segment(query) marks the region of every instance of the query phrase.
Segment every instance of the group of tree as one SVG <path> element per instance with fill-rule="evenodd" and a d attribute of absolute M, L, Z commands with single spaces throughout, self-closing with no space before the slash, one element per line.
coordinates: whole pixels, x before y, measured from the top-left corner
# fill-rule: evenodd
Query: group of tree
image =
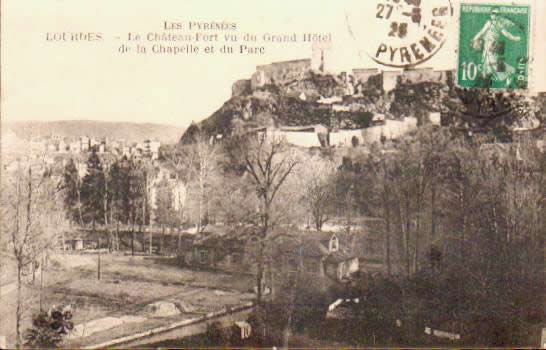
<path fill-rule="evenodd" d="M 382 218 L 385 224 L 385 262 L 388 276 L 402 276 L 405 281 L 421 281 L 412 289 L 421 301 L 426 300 L 419 311 L 425 319 L 439 321 L 437 315 L 447 316 L 458 325 L 452 330 L 465 334 L 467 341 L 478 341 L 482 344 L 508 345 L 523 344 L 527 341 L 521 334 L 528 325 L 544 319 L 543 311 L 536 311 L 543 294 L 543 243 L 545 232 L 544 211 L 546 158 L 539 150 L 533 138 L 524 137 L 511 144 L 488 143 L 488 138 L 475 135 L 470 139 L 459 133 L 444 129 L 425 127 L 399 141 L 388 154 L 377 147 L 371 147 L 370 153 L 345 162 L 340 171 L 341 182 L 337 189 L 352 192 L 354 212 Z M 479 331 L 471 331 L 478 324 L 482 325 Z M 493 307 L 493 302 L 503 307 Z M 417 306 L 417 302 L 405 309 Z M 432 292 L 422 293 L 427 288 Z"/>
<path fill-rule="evenodd" d="M 544 210 L 546 157 L 537 147 L 534 138 L 524 136 L 510 144 L 490 143 L 489 137 L 476 135 L 470 138 L 456 130 L 426 126 L 393 143 L 388 151 L 376 144 L 367 151 L 357 152 L 336 166 L 328 154 L 309 158 L 279 149 L 272 155 L 270 145 L 262 148 L 258 145 L 242 157 L 248 167 L 245 171 L 257 198 L 254 213 L 258 214 L 263 258 L 257 261 L 257 286 L 269 271 L 268 246 L 275 246 L 275 228 L 289 223 L 302 225 L 307 221 L 312 230 L 321 230 L 327 221 L 347 222 L 347 231 L 358 223 L 357 217 L 370 216 L 383 219 L 385 278 L 399 291 L 398 295 L 373 306 L 382 316 L 375 321 L 368 319 L 365 327 L 360 319 L 346 324 L 346 330 L 355 336 L 353 345 L 377 344 L 430 345 L 432 340 L 416 335 L 422 333 L 423 327 L 436 327 L 462 335 L 461 345 L 526 345 L 530 340 L 529 329 L 544 321 L 544 311 L 537 307 L 543 303 L 543 242 L 545 233 Z M 295 283 L 305 278 L 305 272 L 291 273 L 283 271 L 286 285 L 274 294 L 273 305 L 265 303 L 262 314 L 255 314 L 260 329 L 271 327 L 282 330 L 279 340 L 286 346 L 286 334 L 298 329 L 299 315 L 308 314 L 306 300 L 300 301 L 298 296 L 306 294 L 311 283 Z M 361 329 L 383 329 L 387 322 L 393 330 L 398 318 L 404 325 L 393 339 L 393 332 L 378 332 L 362 335 Z M 374 287 L 349 289 L 351 297 L 358 296 L 367 301 Z M 281 190 L 272 200 L 283 208 L 267 204 L 277 184 Z M 284 316 L 272 322 L 270 315 L 277 313 Z M 367 303 L 362 312 L 368 312 L 371 304 Z M 282 181 L 274 174 L 286 174 Z"/>
<path fill-rule="evenodd" d="M 389 149 L 373 144 L 367 152 L 356 150 L 340 164 L 335 162 L 332 151 L 313 156 L 288 146 L 284 142 L 254 135 L 235 136 L 219 143 L 199 134 L 193 144 L 177 145 L 166 152 L 163 160 L 173 168 L 177 179 L 187 187 L 186 215 L 174 212 L 169 180 L 160 181 L 155 216 L 162 225 L 177 225 L 184 216 L 202 233 L 210 222 L 218 221 L 231 226 L 253 225 L 257 246 L 255 265 L 258 302 L 262 300 L 262 289 L 273 262 L 269 254 L 278 237 L 276 228 L 305 224 L 319 232 L 329 220 L 342 218 L 350 230 L 358 216 L 370 216 L 384 219 L 385 263 L 388 276 L 397 275 L 408 281 L 421 278 L 425 270 L 432 274 L 428 281 L 438 292 L 446 288 L 446 274 L 451 277 L 457 291 L 449 295 L 437 294 L 449 298 L 445 308 L 461 326 L 487 316 L 483 311 L 490 300 L 501 300 L 505 306 L 500 314 L 507 319 L 543 317 L 532 311 L 535 301 L 529 293 L 541 279 L 542 264 L 541 246 L 544 235 L 544 157 L 530 137 L 509 145 L 492 143 L 489 138 L 465 134 L 456 129 L 440 128 L 428 125 L 390 144 Z M 108 173 L 89 159 L 88 169 L 97 169 L 95 177 L 91 170 L 82 181 L 81 189 L 105 187 L 106 199 L 96 200 L 92 191 L 80 194 L 81 206 L 72 204 L 74 221 L 107 223 L 113 221 L 136 224 L 150 222 L 145 195 L 130 197 L 130 186 L 119 186 L 113 179 L 135 185 L 135 194 L 145 185 L 143 167 L 113 164 Z M 415 304 L 403 308 L 413 315 L 418 314 Z M 96 208 L 95 217 L 86 215 L 87 206 Z M 133 170 L 117 178 L 111 174 Z M 480 288 L 469 288 L 469 281 Z M 462 302 L 462 295 L 471 301 Z"/>
<path fill-rule="evenodd" d="M 503 310 L 506 319 L 522 319 L 521 312 L 529 313 L 527 320 L 537 316 L 532 306 L 540 302 L 529 293 L 541 279 L 541 243 L 544 237 L 544 157 L 530 136 L 509 144 L 492 143 L 488 136 L 474 135 L 470 137 L 459 130 L 426 125 L 390 144 L 389 149 L 374 144 L 367 150 L 357 149 L 340 164 L 334 162 L 331 151 L 312 156 L 282 143 L 254 136 L 224 141 L 218 153 L 215 177 L 223 182 L 208 194 L 209 211 L 227 225 L 254 225 L 259 249 L 255 262 L 256 286 L 262 286 L 270 274 L 270 250 L 276 243 L 278 228 L 292 224 L 320 231 L 325 223 L 333 220 L 345 222 L 348 230 L 364 215 L 384 219 L 384 253 L 387 276 L 398 276 L 407 281 L 413 281 L 430 272 L 429 281 L 438 293 L 433 298 L 446 297 L 446 309 L 463 328 L 480 317 L 487 317 L 484 306 L 491 300 L 503 300 L 503 305 L 514 305 Z M 412 316 L 438 309 L 438 305 L 419 308 L 413 304 L 404 306 Z M 458 291 L 444 296 L 447 274 Z M 470 288 L 469 281 L 480 288 Z M 461 302 L 462 295 L 470 301 Z M 526 311 L 519 310 L 523 302 Z M 258 287 L 258 300 L 262 291 Z"/>
<path fill-rule="evenodd" d="M 116 161 L 101 159 L 97 152 L 92 151 L 87 158 L 84 175 L 78 168 L 79 160 L 70 158 L 65 167 L 63 185 L 66 189 L 65 202 L 66 215 L 71 222 L 82 226 L 92 224 L 107 224 L 112 221 L 128 224 L 137 224 L 142 221 L 142 216 L 138 213 L 134 204 L 145 195 L 142 176 L 144 164 L 136 162 L 132 159 L 124 158 Z"/>
<path fill-rule="evenodd" d="M 147 160 L 137 160 L 125 157 L 119 159 L 101 158 L 97 152 L 93 149 L 86 162 L 85 173 L 81 174 L 78 166 L 79 160 L 69 159 L 65 167 L 63 179 L 61 186 L 65 189 L 64 205 L 67 218 L 74 224 L 95 229 L 99 225 L 106 228 L 110 234 L 108 238 L 108 245 L 110 249 L 117 248 L 120 239 L 114 234 L 119 233 L 120 225 L 133 231 L 150 223 L 151 208 L 149 204 L 149 196 L 151 180 L 153 178 L 154 168 Z"/>
<path fill-rule="evenodd" d="M 188 225 L 195 225 L 198 232 L 202 232 L 208 224 L 211 213 L 213 187 L 221 185 L 215 171 L 218 164 L 216 148 L 204 138 L 196 138 L 194 144 L 163 147 L 161 166 L 149 160 L 124 157 L 115 159 L 100 155 L 92 149 L 86 162 L 84 175 L 78 168 L 79 159 L 70 159 L 65 167 L 62 186 L 65 190 L 64 205 L 67 217 L 71 223 L 84 227 L 90 227 L 94 229 L 99 225 L 109 232 L 108 244 L 111 249 L 118 248 L 120 229 L 133 232 L 130 248 L 134 249 L 135 232 L 143 232 L 144 226 L 152 225 L 163 230 L 167 228 L 180 230 Z M 150 249 L 153 240 L 150 235 Z"/>
<path fill-rule="evenodd" d="M 1 203 L 0 207 L 1 227 L 1 247 L 8 250 L 2 252 L 4 258 L 12 257 L 15 262 L 16 282 L 17 289 L 15 322 L 16 342 L 19 347 L 23 344 L 23 335 L 21 331 L 21 325 L 27 307 L 26 300 L 28 294 L 27 283 L 34 283 L 37 269 L 44 266 L 49 256 L 50 252 L 56 248 L 62 236 L 65 221 L 63 209 L 61 205 L 62 201 L 63 191 L 58 188 L 58 184 L 50 172 L 44 159 L 39 157 L 19 157 L 14 170 L 1 174 Z M 40 299 L 42 291 L 40 287 Z"/>

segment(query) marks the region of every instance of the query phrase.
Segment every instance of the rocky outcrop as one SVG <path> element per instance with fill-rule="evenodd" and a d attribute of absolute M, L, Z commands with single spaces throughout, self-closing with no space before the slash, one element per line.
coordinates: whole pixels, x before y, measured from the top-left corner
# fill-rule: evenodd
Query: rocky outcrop
<path fill-rule="evenodd" d="M 206 119 L 189 127 L 181 138 L 181 143 L 191 143 L 196 132 L 202 132 L 208 135 L 230 135 L 259 127 L 294 126 L 312 125 L 321 124 L 328 127 L 337 121 L 331 105 L 318 103 L 319 99 L 335 96 L 342 96 L 346 88 L 340 79 L 331 75 L 322 75 L 307 71 L 301 78 L 281 84 L 268 84 L 250 89 L 248 80 L 240 80 L 232 85 L 232 97 L 218 110 Z M 359 116 L 359 112 L 348 112 Z"/>
<path fill-rule="evenodd" d="M 150 304 L 146 306 L 144 310 L 145 314 L 151 317 L 167 317 L 174 316 L 180 314 L 180 311 L 173 302 L 158 301 Z"/>
<path fill-rule="evenodd" d="M 236 81 L 232 86 L 232 97 L 236 97 L 246 95 L 250 93 L 251 91 L 251 83 L 249 79 L 243 79 Z"/>
<path fill-rule="evenodd" d="M 308 60 L 296 60 L 260 66 L 250 80 L 239 80 L 232 85 L 232 97 L 219 109 L 209 117 L 194 125 L 190 126 L 181 139 L 181 143 L 191 143 L 196 132 L 202 132 L 208 135 L 217 135 L 228 136 L 271 127 L 322 125 L 330 131 L 362 129 L 371 126 L 375 115 L 382 115 L 382 120 L 389 119 L 401 120 L 405 117 L 415 117 L 421 125 L 431 112 L 438 113 L 445 111 L 444 100 L 453 88 L 451 72 L 437 72 L 426 70 L 382 72 L 372 69 L 356 69 L 350 76 L 344 72 L 338 75 L 318 73 L 310 70 Z"/>

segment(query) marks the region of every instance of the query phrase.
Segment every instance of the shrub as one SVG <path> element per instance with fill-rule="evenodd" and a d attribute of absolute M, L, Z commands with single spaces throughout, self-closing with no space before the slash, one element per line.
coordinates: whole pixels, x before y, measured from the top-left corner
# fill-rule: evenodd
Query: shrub
<path fill-rule="evenodd" d="M 69 308 L 60 309 L 56 308 L 53 308 L 48 311 L 42 311 L 33 318 L 33 326 L 25 331 L 24 337 L 25 341 L 24 345 L 31 348 L 55 348 L 60 344 L 63 338 L 69 331 L 73 329 L 72 314 Z"/>

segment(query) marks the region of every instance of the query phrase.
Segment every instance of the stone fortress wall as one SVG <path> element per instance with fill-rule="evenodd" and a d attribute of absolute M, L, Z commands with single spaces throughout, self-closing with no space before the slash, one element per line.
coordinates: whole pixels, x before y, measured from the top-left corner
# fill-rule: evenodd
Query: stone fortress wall
<path fill-rule="evenodd" d="M 354 68 L 351 73 L 354 83 L 365 83 L 373 76 L 381 75 L 383 89 L 386 93 L 392 90 L 396 87 L 398 80 L 402 83 L 410 83 L 431 82 L 446 83 L 449 71 L 437 70 L 430 68 L 416 68 L 401 70 L 384 71 L 376 68 Z M 276 62 L 270 64 L 257 66 L 255 71 L 250 80 L 252 90 L 263 86 L 269 84 L 283 85 L 299 79 L 304 78 L 307 72 L 312 70 L 318 71 L 312 68 L 316 66 L 312 59 L 300 59 L 296 60 Z M 343 71 L 342 74 L 347 74 Z"/>
<path fill-rule="evenodd" d="M 268 84 L 275 84 L 280 85 L 288 83 L 292 81 L 304 78 L 306 72 L 311 71 L 311 59 L 298 59 L 300 60 L 295 60 L 279 62 L 275 62 L 267 65 L 261 65 L 256 67 L 256 71 L 251 78 L 251 85 L 252 89 L 258 88 Z"/>

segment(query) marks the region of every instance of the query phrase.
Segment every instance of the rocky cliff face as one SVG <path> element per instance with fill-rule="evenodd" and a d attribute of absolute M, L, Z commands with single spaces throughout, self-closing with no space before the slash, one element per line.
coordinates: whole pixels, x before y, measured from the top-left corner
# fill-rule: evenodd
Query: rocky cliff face
<path fill-rule="evenodd" d="M 415 117 L 418 125 L 429 122 L 430 113 L 442 114 L 441 119 L 458 128 L 483 129 L 482 120 L 470 121 L 461 117 L 469 113 L 455 113 L 463 107 L 476 104 L 472 101 L 467 101 L 466 95 L 476 95 L 472 91 L 468 93 L 454 86 L 452 72 L 426 72 L 415 71 L 396 73 L 393 81 L 388 73 L 349 75 L 343 73 L 339 75 L 321 74 L 310 71 L 296 70 L 297 76 L 292 80 L 287 78 L 272 84 L 269 80 L 263 85 L 253 84 L 251 80 L 239 80 L 232 85 L 232 97 L 218 110 L 209 117 L 189 128 L 181 138 L 181 143 L 191 143 L 195 132 L 200 131 L 208 135 L 221 135 L 225 137 L 235 134 L 242 134 L 258 128 L 277 128 L 289 126 L 308 126 L 320 124 L 330 131 L 368 128 L 376 120 L 402 120 L 406 117 Z M 501 121 L 504 126 L 517 126 L 530 115 L 528 105 L 518 96 L 509 96 L 502 99 L 502 103 L 510 104 L 509 115 Z M 492 124 L 488 120 L 488 127 L 495 128 Z M 514 113 L 519 110 L 527 111 L 524 113 Z M 386 78 L 391 80 L 384 84 Z"/>
<path fill-rule="evenodd" d="M 374 84 L 370 86 L 360 83 L 363 88 L 359 94 L 355 92 L 354 83 L 350 83 L 337 76 L 317 74 L 308 71 L 303 79 L 298 79 L 282 84 L 270 84 L 259 87 L 252 88 L 248 80 L 239 80 L 232 85 L 232 97 L 219 109 L 209 117 L 189 128 L 181 138 L 182 143 L 190 142 L 196 130 L 200 130 L 209 135 L 223 135 L 227 136 L 250 129 L 262 127 L 303 126 L 321 124 L 329 128 L 345 128 L 349 129 L 366 127 L 369 123 L 370 113 L 377 112 L 376 103 L 383 103 L 380 90 L 376 88 Z"/>

